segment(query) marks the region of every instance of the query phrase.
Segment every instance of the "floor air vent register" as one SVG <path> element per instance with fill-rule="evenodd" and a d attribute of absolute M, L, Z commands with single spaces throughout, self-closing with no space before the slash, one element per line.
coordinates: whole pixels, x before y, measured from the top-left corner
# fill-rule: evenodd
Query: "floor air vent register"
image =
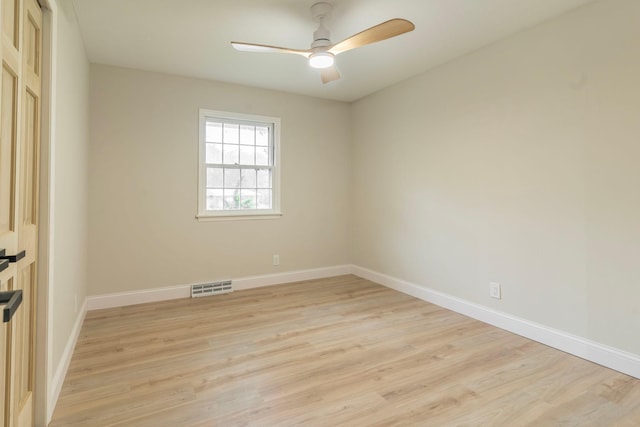
<path fill-rule="evenodd" d="M 233 291 L 232 281 L 228 280 L 230 281 L 225 281 L 208 283 L 192 285 L 191 290 L 191 297 L 193 298 L 209 296 L 213 295 L 229 293 Z"/>

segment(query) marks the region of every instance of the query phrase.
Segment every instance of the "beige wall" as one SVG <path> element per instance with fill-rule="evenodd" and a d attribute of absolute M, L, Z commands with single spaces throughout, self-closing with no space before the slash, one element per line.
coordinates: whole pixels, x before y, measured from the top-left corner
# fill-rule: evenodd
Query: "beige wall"
<path fill-rule="evenodd" d="M 350 105 L 343 103 L 233 85 L 99 65 L 91 65 L 90 227 L 89 294 L 94 295 L 338 265 L 349 262 L 348 220 L 349 216 Z M 195 218 L 197 205 L 198 119 L 199 108 L 281 117 L 282 218 L 273 220 L 198 222 Z M 272 254 L 280 254 L 280 267 L 272 266 Z"/>
<path fill-rule="evenodd" d="M 610 0 L 593 4 L 359 101 L 353 107 L 354 147 L 353 260 L 355 264 L 621 349 L 640 355 L 640 110 L 640 3 L 636 0 Z M 503 301 L 488 298 L 489 281 L 502 283 Z"/>
<path fill-rule="evenodd" d="M 350 105 L 265 90 L 98 65 L 91 66 L 89 241 L 89 294 L 95 295 L 352 263 L 640 355 L 640 286 L 640 226 L 639 157 L 640 113 L 640 25 L 640 3 L 633 0 L 608 0 L 597 2 L 457 60 Z M 283 216 L 280 220 L 196 222 L 198 108 L 282 117 Z M 504 298 L 499 301 L 488 298 L 488 282 L 501 282 Z M 271 266 L 271 255 L 281 255 L 281 266 Z"/>
<path fill-rule="evenodd" d="M 57 29 L 56 72 L 55 88 L 56 96 L 53 121 L 52 165 L 50 182 L 51 188 L 53 246 L 50 255 L 49 265 L 50 273 L 49 294 L 51 301 L 50 328 L 52 332 L 50 354 L 52 370 L 49 374 L 54 376 L 62 360 L 62 356 L 86 296 L 88 259 L 87 254 L 88 168 L 89 82 L 89 65 L 70 0 L 57 0 Z"/>

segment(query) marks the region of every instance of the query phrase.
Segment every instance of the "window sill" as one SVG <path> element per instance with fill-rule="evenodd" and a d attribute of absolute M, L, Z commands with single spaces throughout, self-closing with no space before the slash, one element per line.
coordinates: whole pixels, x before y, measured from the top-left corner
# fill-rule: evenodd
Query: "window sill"
<path fill-rule="evenodd" d="M 280 212 L 276 212 L 272 213 L 243 214 L 228 213 L 230 214 L 202 214 L 196 215 L 196 219 L 200 222 L 225 221 L 259 220 L 270 220 L 279 219 L 284 215 Z"/>

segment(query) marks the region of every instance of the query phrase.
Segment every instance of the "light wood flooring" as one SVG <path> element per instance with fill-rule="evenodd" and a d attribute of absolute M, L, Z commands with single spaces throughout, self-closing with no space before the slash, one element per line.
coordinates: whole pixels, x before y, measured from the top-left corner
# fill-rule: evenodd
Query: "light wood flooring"
<path fill-rule="evenodd" d="M 194 427 L 215 426 L 562 426 L 640 426 L 640 381 L 354 276 L 341 277 L 241 291 L 226 295 L 195 299 L 186 299 L 88 312 L 82 331 L 50 426 Z"/>

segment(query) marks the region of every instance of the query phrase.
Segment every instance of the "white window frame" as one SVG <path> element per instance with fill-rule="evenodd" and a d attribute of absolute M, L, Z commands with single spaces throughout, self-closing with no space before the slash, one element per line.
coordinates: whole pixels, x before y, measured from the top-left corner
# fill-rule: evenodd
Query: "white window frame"
<path fill-rule="evenodd" d="M 203 109 L 199 109 L 199 129 L 198 206 L 196 218 L 200 221 L 233 220 L 266 219 L 276 219 L 282 216 L 280 206 L 280 118 L 273 117 Z M 206 210 L 206 175 L 207 171 L 206 156 L 206 122 L 208 117 L 225 120 L 253 122 L 267 125 L 273 129 L 272 135 L 273 153 L 273 165 L 270 166 L 272 171 L 272 209 L 231 210 Z"/>

